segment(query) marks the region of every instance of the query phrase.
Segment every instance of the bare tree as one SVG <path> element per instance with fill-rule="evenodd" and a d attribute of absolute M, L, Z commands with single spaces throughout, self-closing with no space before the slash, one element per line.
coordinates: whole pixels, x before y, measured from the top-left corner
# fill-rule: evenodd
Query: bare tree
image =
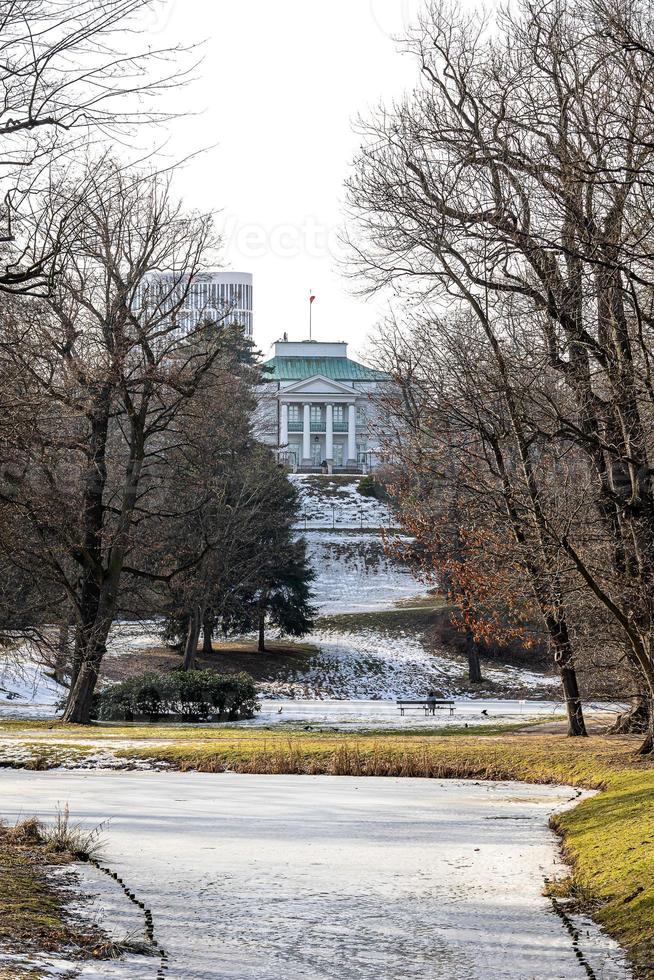
<path fill-rule="evenodd" d="M 513 367 L 524 357 L 548 370 L 553 382 L 528 412 L 506 399 L 525 484 L 536 488 L 529 441 L 533 431 L 582 453 L 591 478 L 586 506 L 593 509 L 593 530 L 609 547 L 589 548 L 588 517 L 567 528 L 544 510 L 531 490 L 531 510 L 544 551 L 564 552 L 581 585 L 621 631 L 626 654 L 642 680 L 651 707 L 654 695 L 654 472 L 651 430 L 654 388 L 651 382 L 652 334 L 652 106 L 654 89 L 652 26 L 638 0 L 575 4 L 549 0 L 535 5 L 521 4 L 489 25 L 481 17 L 461 17 L 444 6 L 432 4 L 407 42 L 421 69 L 421 83 L 412 98 L 366 125 L 366 142 L 348 190 L 359 232 L 351 235 L 359 272 L 364 272 L 372 288 L 407 279 L 431 304 L 462 301 L 479 321 L 508 397 Z M 654 749 L 654 715 L 650 709 L 650 732 L 642 750 Z"/>
<path fill-rule="evenodd" d="M 171 117 L 155 100 L 169 87 L 180 85 L 193 69 L 180 47 L 157 50 L 141 38 L 145 18 L 161 6 L 153 0 L 78 0 L 73 4 L 59 0 L 0 0 L 0 246 L 0 290 L 46 292 L 59 243 L 52 230 L 70 218 L 68 211 L 43 207 L 53 165 L 69 168 L 79 159 L 84 159 L 92 142 L 133 136 L 135 126 Z"/>
<path fill-rule="evenodd" d="M 154 572 L 131 565 L 135 524 L 147 514 L 148 502 L 162 464 L 162 449 L 167 431 L 219 356 L 220 344 L 209 341 L 204 325 L 183 329 L 178 325 L 190 286 L 214 243 L 211 220 L 203 215 L 186 215 L 170 195 L 169 181 L 157 175 L 131 175 L 105 157 L 81 185 L 55 189 L 55 205 L 62 194 L 74 205 L 75 220 L 59 254 L 54 290 L 27 327 L 22 317 L 6 326 L 0 348 L 2 357 L 21 378 L 25 399 L 33 409 L 6 434 L 6 445 L 16 465 L 1 494 L 6 520 L 14 516 L 28 528 L 33 549 L 70 599 L 77 622 L 70 694 L 64 716 L 69 721 L 88 722 L 94 688 L 125 576 L 167 581 L 172 569 Z M 32 311 L 34 300 L 22 301 Z"/>
<path fill-rule="evenodd" d="M 383 333 L 378 343 L 384 364 L 396 382 L 386 396 L 401 426 L 389 452 L 402 463 L 403 474 L 394 493 L 402 523 L 415 538 L 409 550 L 423 572 L 443 588 L 456 607 L 459 626 L 466 634 L 469 652 L 472 641 L 492 638 L 504 642 L 518 637 L 530 643 L 538 619 L 562 681 L 570 735 L 586 735 L 575 665 L 575 654 L 566 593 L 568 587 L 560 567 L 560 552 L 553 548 L 545 523 L 549 514 L 547 487 L 552 471 L 523 410 L 516 380 L 503 376 L 470 317 L 459 316 L 450 323 L 422 322 L 405 335 L 395 327 Z"/>

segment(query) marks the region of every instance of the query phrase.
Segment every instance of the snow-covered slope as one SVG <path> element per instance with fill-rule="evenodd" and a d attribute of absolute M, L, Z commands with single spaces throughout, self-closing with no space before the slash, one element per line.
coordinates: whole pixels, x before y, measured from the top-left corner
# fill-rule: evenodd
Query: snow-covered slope
<path fill-rule="evenodd" d="M 357 490 L 357 478 L 293 477 L 299 487 L 306 516 L 298 525 L 298 532 L 305 535 L 315 573 L 314 600 L 319 614 L 332 617 L 329 629 L 320 629 L 306 638 L 319 649 L 306 668 L 259 685 L 263 698 L 354 699 L 389 699 L 424 695 L 430 689 L 444 696 L 460 696 L 467 693 L 465 660 L 445 649 L 434 652 L 425 648 L 419 632 L 372 627 L 368 616 L 357 629 L 351 622 L 335 627 L 333 617 L 343 613 L 368 613 L 393 608 L 398 600 L 420 595 L 425 589 L 397 559 L 385 553 L 380 528 L 392 522 L 387 507 L 375 499 L 361 497 Z M 0 716 L 51 717 L 64 691 L 47 676 L 35 653 L 25 650 L 23 666 L 17 670 L 15 654 L 3 673 L 0 665 Z M 556 697 L 556 679 L 525 669 L 500 665 L 482 670 L 486 679 L 495 685 L 494 695 Z M 155 621 L 115 623 L 107 645 L 107 658 L 116 658 L 161 644 L 161 624 Z"/>
<path fill-rule="evenodd" d="M 418 595 L 424 591 L 424 587 L 417 583 L 406 567 L 386 554 L 379 534 L 374 532 L 344 532 L 337 530 L 324 531 L 314 530 L 305 532 L 309 553 L 316 575 L 313 585 L 314 601 L 321 614 L 360 612 L 391 607 L 395 601 Z"/>
<path fill-rule="evenodd" d="M 442 697 L 471 696 L 466 684 L 467 666 L 461 658 L 436 655 L 427 651 L 419 640 L 406 635 L 391 634 L 365 629 L 355 632 L 316 632 L 310 637 L 320 650 L 307 670 L 298 673 L 291 679 L 259 685 L 263 697 L 369 699 L 420 698 L 432 690 Z M 551 696 L 558 683 L 557 679 L 507 665 L 483 670 L 485 679 L 513 693 Z"/>
<path fill-rule="evenodd" d="M 38 718 L 52 717 L 55 712 L 55 707 L 65 693 L 65 688 L 55 682 L 47 673 L 39 659 L 37 651 L 26 644 L 17 650 L 4 654 L 0 660 L 0 717 L 5 718 L 27 717 Z"/>
<path fill-rule="evenodd" d="M 365 497 L 357 490 L 360 477 L 338 476 L 333 477 L 299 474 L 290 477 L 300 495 L 301 518 L 298 524 L 299 528 L 379 528 L 388 527 L 392 520 L 390 511 L 386 504 L 372 497 Z"/>
<path fill-rule="evenodd" d="M 398 600 L 422 595 L 424 588 L 401 562 L 386 553 L 380 529 L 392 525 L 392 517 L 386 505 L 373 498 L 362 497 L 357 488 L 358 478 L 310 476 L 292 477 L 300 492 L 304 518 L 297 526 L 305 535 L 316 576 L 314 584 L 315 603 L 321 616 L 392 609 Z M 444 649 L 441 656 L 425 649 L 419 635 L 366 627 L 355 630 L 317 631 L 308 638 L 320 648 L 309 668 L 290 679 L 260 685 L 264 697 L 380 699 L 421 696 L 431 689 L 447 697 L 466 693 L 467 665 L 462 659 Z M 507 665 L 484 669 L 484 677 L 509 695 L 538 694 L 548 697 L 557 681 L 551 677 Z"/>

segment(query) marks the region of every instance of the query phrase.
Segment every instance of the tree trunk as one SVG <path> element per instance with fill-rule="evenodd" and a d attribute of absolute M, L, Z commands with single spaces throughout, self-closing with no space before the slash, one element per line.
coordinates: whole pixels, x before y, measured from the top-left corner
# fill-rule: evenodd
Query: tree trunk
<path fill-rule="evenodd" d="M 60 625 L 57 650 L 54 667 L 54 678 L 56 682 L 63 685 L 65 681 L 66 670 L 69 665 L 69 639 L 70 623 L 67 621 Z"/>
<path fill-rule="evenodd" d="M 77 625 L 72 677 L 67 703 L 62 717 L 65 722 L 84 724 L 90 723 L 93 694 L 106 648 L 107 639 L 114 618 L 116 587 L 106 583 L 101 593 L 93 588 L 90 599 L 83 604 L 85 620 Z"/>
<path fill-rule="evenodd" d="M 93 696 L 98 677 L 100 667 L 105 650 L 108 631 L 108 626 L 106 632 L 84 650 L 84 656 L 79 668 L 74 684 L 71 688 L 62 719 L 65 723 L 89 724 L 91 720 L 91 715 Z"/>
<path fill-rule="evenodd" d="M 265 643 L 265 610 L 261 609 L 259 614 L 258 635 L 258 652 L 266 652 Z"/>
<path fill-rule="evenodd" d="M 631 699 L 630 707 L 624 712 L 618 715 L 615 722 L 608 730 L 608 734 L 642 734 L 647 732 L 650 726 L 650 702 L 648 698 L 644 693 Z"/>
<path fill-rule="evenodd" d="M 649 699 L 648 704 L 648 712 L 649 720 L 648 727 L 645 738 L 638 751 L 638 755 L 649 755 L 654 753 L 654 699 Z"/>
<path fill-rule="evenodd" d="M 206 655 L 211 655 L 213 651 L 212 641 L 213 633 L 213 624 L 210 616 L 205 616 L 203 624 L 203 653 Z"/>
<path fill-rule="evenodd" d="M 183 670 L 186 671 L 195 669 L 196 661 L 197 648 L 201 624 L 200 610 L 195 605 L 190 612 L 188 629 L 184 653 Z"/>
<path fill-rule="evenodd" d="M 642 704 L 640 716 L 643 721 L 643 726 L 640 731 L 645 732 L 645 739 L 638 750 L 638 755 L 652 755 L 654 752 L 654 694 L 648 693 L 646 697 L 642 699 Z"/>
<path fill-rule="evenodd" d="M 649 728 L 645 736 L 645 740 L 638 750 L 638 755 L 651 755 L 654 751 L 654 710 L 652 710 L 652 705 L 650 705 L 649 716 Z"/>
<path fill-rule="evenodd" d="M 97 678 L 97 673 L 93 665 L 87 663 L 83 664 L 78 674 L 74 690 L 74 695 L 70 700 L 63 714 L 63 721 L 67 723 L 80 724 L 89 724 L 91 717 L 92 700 Z"/>
<path fill-rule="evenodd" d="M 468 660 L 469 681 L 472 683 L 480 683 L 483 681 L 480 664 L 478 644 L 475 641 L 471 630 L 466 630 L 466 649 Z"/>
<path fill-rule="evenodd" d="M 564 694 L 568 719 L 568 736 L 576 736 L 587 737 L 587 732 L 583 713 L 582 702 L 580 697 L 575 668 L 569 664 L 560 667 L 560 673 Z"/>

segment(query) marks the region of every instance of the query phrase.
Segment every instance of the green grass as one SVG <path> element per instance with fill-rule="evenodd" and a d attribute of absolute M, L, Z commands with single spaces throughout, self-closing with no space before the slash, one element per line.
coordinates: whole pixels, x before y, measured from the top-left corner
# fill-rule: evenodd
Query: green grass
<path fill-rule="evenodd" d="M 654 977 L 654 771 L 645 772 L 612 773 L 604 778 L 605 789 L 600 795 L 553 819 L 552 824 L 563 836 L 565 854 L 573 869 L 573 890 L 599 904 L 593 911 L 594 918 L 625 946 L 640 976 Z"/>
<path fill-rule="evenodd" d="M 316 628 L 322 630 L 332 630 L 342 632 L 354 632 L 365 629 L 386 632 L 408 631 L 414 633 L 424 631 L 438 624 L 452 609 L 441 599 L 431 597 L 427 600 L 421 598 L 417 599 L 410 605 L 402 606 L 392 609 L 332 615 L 319 617 L 316 622 Z"/>
<path fill-rule="evenodd" d="M 337 731 L 326 725 L 313 725 L 308 732 L 304 722 L 277 723 L 253 728 L 223 724 L 154 723 L 96 722 L 89 725 L 63 724 L 59 721 L 43 720 L 37 721 L 13 719 L 0 721 L 0 734 L 16 740 L 16 744 L 24 748 L 37 749 L 46 746 L 53 750 L 59 746 L 69 746 L 77 742 L 81 751 L 85 742 L 110 742 L 122 740 L 173 741 L 198 743 L 222 741 L 226 743 L 241 742 L 248 744 L 268 743 L 273 739 L 285 739 L 289 733 L 298 734 L 307 741 L 333 742 L 387 737 L 392 743 L 424 737 L 491 736 L 524 729 L 558 720 L 559 716 L 549 716 L 545 719 L 533 721 L 522 720 L 473 726 L 457 725 L 430 728 L 422 727 L 399 732 L 394 728 L 380 728 L 351 731 Z M 303 732 L 296 732 L 299 725 Z"/>

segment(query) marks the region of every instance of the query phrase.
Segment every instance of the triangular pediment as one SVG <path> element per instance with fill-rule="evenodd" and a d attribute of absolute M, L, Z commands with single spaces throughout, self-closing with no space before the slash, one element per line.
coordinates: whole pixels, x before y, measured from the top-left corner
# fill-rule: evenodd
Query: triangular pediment
<path fill-rule="evenodd" d="M 328 378 L 322 375 L 316 375 L 302 379 L 282 388 L 279 393 L 282 396 L 289 394 L 296 395 L 346 395 L 351 396 L 356 395 L 356 391 L 351 385 Z"/>

